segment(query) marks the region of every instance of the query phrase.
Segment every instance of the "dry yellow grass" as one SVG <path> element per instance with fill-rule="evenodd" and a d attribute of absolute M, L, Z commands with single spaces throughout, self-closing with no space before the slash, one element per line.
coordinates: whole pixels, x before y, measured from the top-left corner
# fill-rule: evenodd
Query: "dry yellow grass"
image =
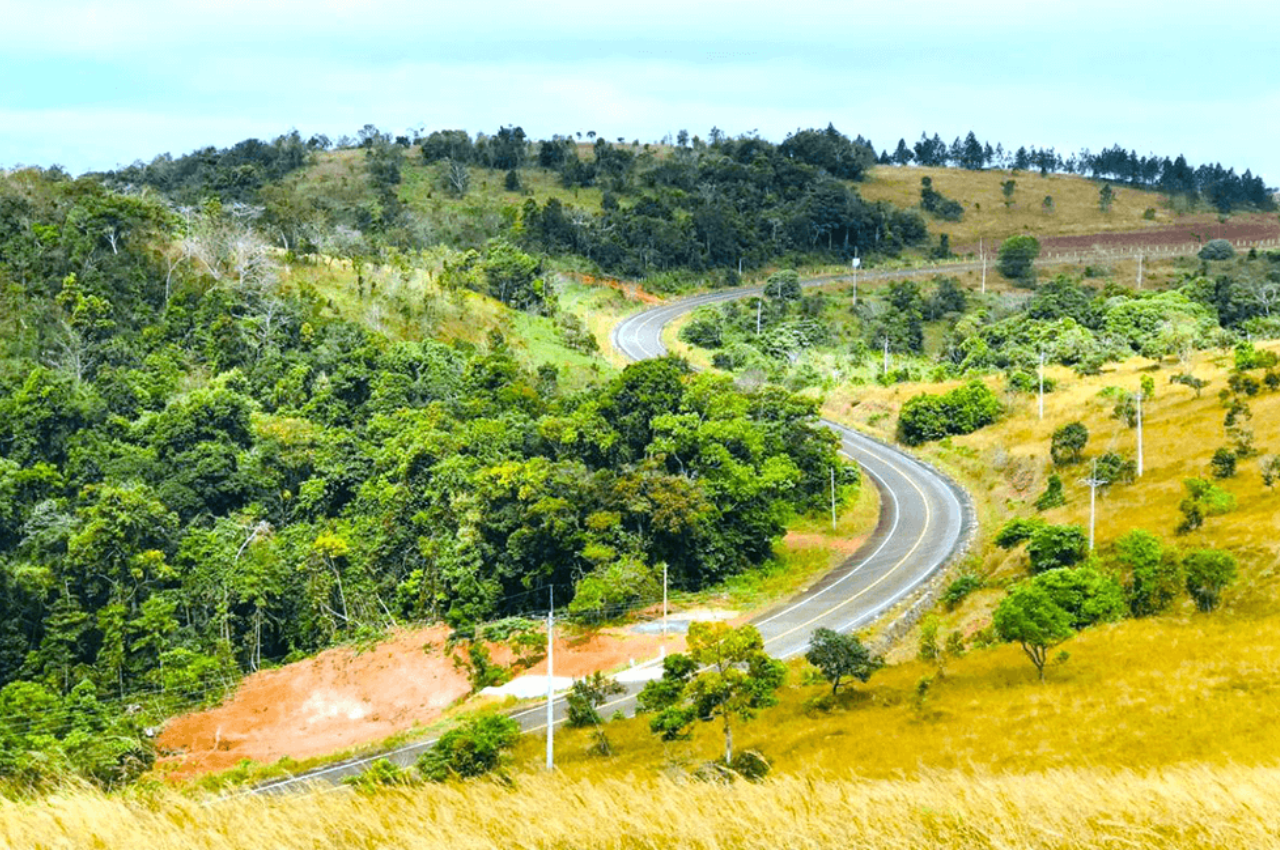
<path fill-rule="evenodd" d="M 931 233 L 948 233 L 955 248 L 984 238 L 993 249 L 1007 236 L 1024 232 L 1039 236 L 1068 235 L 1137 230 L 1172 223 L 1178 218 L 1159 193 L 1116 186 L 1111 212 L 1103 213 L 1097 205 L 1101 183 L 1073 175 L 1051 175 L 1041 178 L 1037 172 L 1012 172 L 1003 170 L 967 171 L 963 169 L 879 166 L 871 171 L 867 181 L 858 185 L 858 191 L 869 201 L 888 201 L 903 208 L 919 205 L 922 176 L 932 177 L 934 190 L 962 204 L 966 210 L 960 222 L 930 221 Z M 1009 178 L 1016 181 L 1013 206 L 1006 208 L 1000 185 Z M 1041 207 L 1046 196 L 1053 197 L 1055 209 L 1050 213 Z M 1155 220 L 1145 220 L 1142 215 L 1148 207 L 1156 209 Z"/>
<path fill-rule="evenodd" d="M 1169 848 L 1270 848 L 1280 846 L 1273 814 L 1280 805 L 1280 769 L 1273 767 L 1183 767 L 1159 771 L 1062 770 L 1023 775 L 932 772 L 914 779 L 868 780 L 817 774 L 728 787 L 631 776 L 590 783 L 557 776 L 519 776 L 512 790 L 491 783 L 386 791 L 370 798 L 349 793 L 241 800 L 209 805 L 165 793 L 113 799 L 85 793 L 60 794 L 35 804 L 0 803 L 0 839 L 9 848 L 162 848 L 166 850 L 411 848 L 578 848 L 704 850 L 781 850 L 785 848 Z"/>
<path fill-rule="evenodd" d="M 1209 460 L 1216 449 L 1227 444 L 1223 426 L 1225 411 L 1216 395 L 1225 387 L 1233 360 L 1229 351 L 1199 353 L 1185 367 L 1169 360 L 1157 365 L 1139 357 L 1111 367 L 1101 375 L 1081 378 L 1065 368 L 1049 368 L 1045 373 L 1058 381 L 1058 390 L 1046 395 L 1044 421 L 1038 420 L 1035 395 L 1004 395 L 1009 412 L 1000 423 L 972 434 L 921 449 L 958 473 L 978 497 L 989 505 L 996 524 L 1016 513 L 1027 513 L 1027 504 L 1042 492 L 1051 469 L 1049 450 L 1053 430 L 1074 419 L 1083 422 L 1091 434 L 1085 456 L 1096 456 L 1112 449 L 1133 458 L 1136 452 L 1136 432 L 1111 416 L 1116 400 L 1098 395 L 1105 387 L 1119 387 L 1135 393 L 1144 375 L 1154 378 L 1157 397 L 1144 406 L 1145 475 L 1133 485 L 1116 485 L 1099 493 L 1096 537 L 1100 548 L 1133 528 L 1144 528 L 1186 548 L 1221 547 L 1236 551 L 1244 568 L 1241 586 L 1226 595 L 1227 610 L 1280 612 L 1280 591 L 1274 586 L 1280 557 L 1280 494 L 1263 486 L 1255 458 L 1240 461 L 1238 475 L 1217 483 L 1236 497 L 1237 508 L 1224 516 L 1208 518 L 1200 530 L 1174 538 L 1186 478 L 1210 476 Z M 944 385 L 846 388 L 827 396 L 826 415 L 858 423 L 887 435 L 892 431 L 900 405 L 917 392 L 954 387 L 954 383 Z M 1256 448 L 1262 453 L 1280 452 L 1280 393 L 1264 391 L 1249 400 Z M 1044 514 L 1049 521 L 1088 524 L 1088 488 L 1079 482 L 1088 473 L 1086 464 L 1058 470 L 1066 486 L 1068 505 Z M 1168 384 L 1170 376 L 1186 370 L 1210 382 L 1198 399 L 1190 388 Z M 1259 344 L 1260 348 L 1280 351 L 1280 342 Z M 1004 382 L 994 377 L 989 385 L 1000 390 Z"/>

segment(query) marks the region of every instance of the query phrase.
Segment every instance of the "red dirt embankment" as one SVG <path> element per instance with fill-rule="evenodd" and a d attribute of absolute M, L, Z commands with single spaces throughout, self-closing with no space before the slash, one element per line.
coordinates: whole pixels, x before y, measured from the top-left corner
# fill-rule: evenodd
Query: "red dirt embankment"
<path fill-rule="evenodd" d="M 269 763 L 286 756 L 302 760 L 377 742 L 398 732 L 434 721 L 471 690 L 464 674 L 444 651 L 447 626 L 401 630 L 375 648 L 363 652 L 347 647 L 335 648 L 307 660 L 250 675 L 226 703 L 210 710 L 176 717 L 167 724 L 158 741 L 160 749 L 175 754 L 161 758 L 161 766 L 171 778 L 182 779 L 231 768 L 244 759 Z M 556 641 L 555 675 L 575 677 L 657 657 L 660 637 L 627 635 L 605 631 L 582 638 Z M 505 645 L 494 645 L 491 652 L 496 661 L 508 663 L 512 654 Z M 674 636 L 667 641 L 668 651 L 682 651 L 684 639 Z M 545 673 L 545 661 L 526 672 Z"/>
<path fill-rule="evenodd" d="M 1094 251 L 1127 252 L 1171 250 L 1189 244 L 1206 242 L 1212 239 L 1225 239 L 1234 243 L 1257 243 L 1280 239 L 1280 221 L 1272 214 L 1249 214 L 1236 216 L 1221 222 L 1213 215 L 1186 216 L 1173 225 L 1154 225 L 1138 230 L 1087 234 L 1038 237 L 1042 247 L 1042 254 L 1089 253 Z M 956 246 L 955 251 L 961 254 L 979 252 L 978 243 Z M 988 242 L 988 251 L 995 243 Z"/>

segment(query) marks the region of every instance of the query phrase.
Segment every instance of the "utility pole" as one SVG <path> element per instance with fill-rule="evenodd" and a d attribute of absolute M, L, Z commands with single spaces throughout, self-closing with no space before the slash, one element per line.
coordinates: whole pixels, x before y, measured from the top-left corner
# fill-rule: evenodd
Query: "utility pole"
<path fill-rule="evenodd" d="M 665 658 L 665 654 L 668 631 L 668 565 L 665 561 L 663 564 L 663 613 L 662 636 L 662 643 L 660 647 L 660 657 Z"/>
<path fill-rule="evenodd" d="M 1044 374 L 1045 356 L 1042 349 L 1039 356 L 1038 377 L 1039 382 L 1038 401 L 1038 408 L 1039 420 L 1043 421 L 1044 415 Z"/>
<path fill-rule="evenodd" d="M 1143 275 L 1144 255 L 1140 252 L 1138 256 L 1137 281 L 1137 289 L 1141 290 L 1143 282 Z"/>
<path fill-rule="evenodd" d="M 831 511 L 831 518 L 832 530 L 835 531 L 837 525 L 836 502 L 835 475 L 835 469 L 834 464 L 830 471 Z"/>
<path fill-rule="evenodd" d="M 757 314 L 756 335 L 759 336 L 761 329 L 761 319 L 763 299 L 763 295 L 757 298 Z"/>
<path fill-rule="evenodd" d="M 982 263 L 981 293 L 985 295 L 986 285 L 986 274 L 987 264 L 983 241 L 980 237 L 980 255 Z"/>
<path fill-rule="evenodd" d="M 860 260 L 857 254 L 857 249 L 855 246 L 855 254 L 851 262 L 853 273 L 853 306 L 857 307 L 857 272 L 860 266 Z"/>
<path fill-rule="evenodd" d="M 885 336 L 883 342 L 883 373 L 886 379 L 888 378 L 889 366 L 889 341 L 887 336 Z"/>
<path fill-rule="evenodd" d="M 547 732 L 546 739 L 546 768 L 549 772 L 554 770 L 554 694 L 553 661 L 554 611 L 554 587 L 549 586 L 549 605 L 547 623 L 547 690 L 546 723 Z"/>
<path fill-rule="evenodd" d="M 1143 393 L 1140 387 L 1136 397 L 1136 415 L 1137 437 L 1137 476 L 1142 477 L 1144 469 L 1143 421 L 1142 403 L 1143 401 Z"/>
<path fill-rule="evenodd" d="M 1098 487 L 1109 482 L 1097 478 L 1097 459 L 1095 458 L 1092 464 L 1092 471 L 1090 477 L 1080 482 L 1088 485 L 1090 489 L 1089 547 L 1090 552 L 1094 550 L 1095 544 L 1096 500 L 1096 492 Z"/>

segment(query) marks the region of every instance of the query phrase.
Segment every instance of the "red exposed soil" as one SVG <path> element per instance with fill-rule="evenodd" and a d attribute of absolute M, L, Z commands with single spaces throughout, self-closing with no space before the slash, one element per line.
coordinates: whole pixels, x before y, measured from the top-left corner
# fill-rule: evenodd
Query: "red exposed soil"
<path fill-rule="evenodd" d="M 1184 246 L 1191 246 L 1213 239 L 1225 239 L 1235 244 L 1268 244 L 1280 247 L 1280 221 L 1274 215 L 1252 214 L 1236 216 L 1222 223 L 1212 215 L 1187 216 L 1176 225 L 1154 226 L 1139 230 L 1089 234 L 1040 237 L 1042 256 L 1099 251 L 1119 252 L 1147 250 L 1156 251 L 1171 251 Z M 959 246 L 958 253 L 977 252 L 978 244 Z"/>
<path fill-rule="evenodd" d="M 610 278 L 599 278 L 586 274 L 573 274 L 583 285 L 594 286 L 602 286 L 613 289 L 621 293 L 629 299 L 652 305 L 664 302 L 663 298 L 648 292 L 637 282 L 625 282 Z"/>
<path fill-rule="evenodd" d="M 439 719 L 446 708 L 469 693 L 468 681 L 442 649 L 449 629 L 439 626 L 401 631 L 375 648 L 361 653 L 346 647 L 333 649 L 304 661 L 249 676 L 233 697 L 217 708 L 172 719 L 157 741 L 162 751 L 174 753 L 160 761 L 167 774 L 176 780 L 228 769 L 244 759 L 267 763 L 286 757 L 305 759 L 374 743 L 398 732 Z M 575 677 L 652 658 L 659 653 L 660 637 L 605 632 L 556 642 L 555 675 Z M 512 656 L 505 644 L 492 647 L 494 660 L 507 664 Z M 667 641 L 668 651 L 682 651 L 683 640 L 674 636 Z M 545 661 L 529 669 L 528 673 L 545 673 Z"/>

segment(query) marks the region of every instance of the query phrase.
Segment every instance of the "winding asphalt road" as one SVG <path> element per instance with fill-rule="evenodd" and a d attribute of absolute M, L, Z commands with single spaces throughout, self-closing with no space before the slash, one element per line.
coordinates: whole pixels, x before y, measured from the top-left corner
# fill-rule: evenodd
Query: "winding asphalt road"
<path fill-rule="evenodd" d="M 842 454 L 858 463 L 881 493 L 881 511 L 877 527 L 856 553 L 814 585 L 782 605 L 753 619 L 771 655 L 784 659 L 804 653 L 813 629 L 826 626 L 842 633 L 868 625 L 931 577 L 961 548 L 975 520 L 969 496 L 949 478 L 895 448 L 831 421 L 821 421 L 840 438 Z M 616 348 L 633 361 L 666 355 L 661 336 L 665 325 L 702 305 L 760 294 L 760 287 L 721 291 L 682 299 L 633 315 L 616 326 L 611 337 Z M 384 757 L 401 766 L 412 765 L 435 741 L 423 741 L 370 757 L 355 759 L 260 786 L 247 793 L 266 794 L 290 793 L 303 787 L 333 785 L 364 770 L 373 760 Z M 602 707 L 606 716 L 616 711 L 633 712 L 642 677 L 660 672 L 656 659 L 632 670 L 626 693 Z M 527 733 L 546 729 L 546 701 L 511 714 Z M 556 724 L 563 722 L 565 702 L 558 698 L 552 706 Z M 816 285 L 831 280 L 827 278 L 807 281 L 803 285 Z M 860 274 L 862 278 L 881 277 L 881 273 Z"/>

